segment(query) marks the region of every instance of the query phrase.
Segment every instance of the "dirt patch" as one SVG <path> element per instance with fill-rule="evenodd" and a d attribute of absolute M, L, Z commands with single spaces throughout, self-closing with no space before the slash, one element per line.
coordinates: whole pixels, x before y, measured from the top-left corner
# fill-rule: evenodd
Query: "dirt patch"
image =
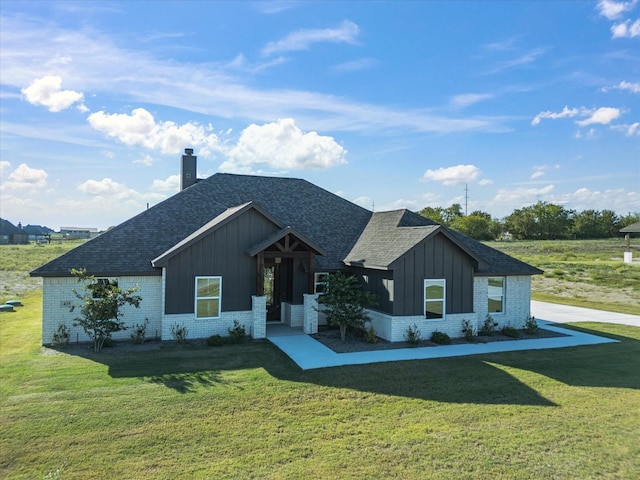
<path fill-rule="evenodd" d="M 310 336 L 337 353 L 347 353 L 365 351 L 372 351 L 421 347 L 439 347 L 440 345 L 428 340 L 421 340 L 418 345 L 413 346 L 405 342 L 391 342 L 381 339 L 375 344 L 367 343 L 362 337 L 358 337 L 353 334 L 348 333 L 344 342 L 341 341 L 339 330 L 325 327 L 320 327 L 319 333 Z M 531 335 L 524 332 L 524 330 L 519 331 L 520 336 L 516 339 L 497 333 L 491 336 L 481 336 L 475 337 L 475 343 L 484 343 L 517 340 L 549 338 L 567 336 L 563 334 L 539 328 L 537 333 Z M 451 344 L 465 344 L 469 343 L 463 338 L 453 338 Z"/>

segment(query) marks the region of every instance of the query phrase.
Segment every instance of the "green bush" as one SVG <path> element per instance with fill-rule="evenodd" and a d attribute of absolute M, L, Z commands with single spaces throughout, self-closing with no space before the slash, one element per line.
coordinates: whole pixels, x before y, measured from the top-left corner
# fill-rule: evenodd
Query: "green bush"
<path fill-rule="evenodd" d="M 447 333 L 436 331 L 432 333 L 431 337 L 431 341 L 437 344 L 444 345 L 452 344 L 451 343 L 451 339 Z"/>
<path fill-rule="evenodd" d="M 145 318 L 145 322 L 142 324 L 136 324 L 133 328 L 133 330 L 130 336 L 134 344 L 144 344 L 146 337 L 146 331 L 147 325 L 151 322 L 149 322 L 148 318 Z"/>
<path fill-rule="evenodd" d="M 364 337 L 365 341 L 370 344 L 374 344 L 378 343 L 378 338 L 375 331 L 374 327 L 371 325 L 365 330 Z"/>
<path fill-rule="evenodd" d="M 525 322 L 525 326 L 524 328 L 526 333 L 530 335 L 537 333 L 538 329 L 539 328 L 536 320 L 534 316 L 528 316 Z"/>
<path fill-rule="evenodd" d="M 518 338 L 519 336 L 519 331 L 515 328 L 509 325 L 506 325 L 508 326 L 504 326 L 501 330 L 501 333 L 506 336 L 512 338 Z"/>
<path fill-rule="evenodd" d="M 490 336 L 494 333 L 497 326 L 498 326 L 498 322 L 495 322 L 493 318 L 490 314 L 487 314 L 485 319 L 478 333 L 479 335 L 484 336 Z"/>
<path fill-rule="evenodd" d="M 176 323 L 171 325 L 171 334 L 175 341 L 180 344 L 185 343 L 188 333 L 188 329 L 184 325 L 180 325 Z"/>
<path fill-rule="evenodd" d="M 471 342 L 473 342 L 476 334 L 476 329 L 472 325 L 470 320 L 466 319 L 465 318 L 462 322 L 462 332 L 466 341 Z"/>
<path fill-rule="evenodd" d="M 233 344 L 237 344 L 243 342 L 246 336 L 246 331 L 244 327 L 236 320 L 234 320 L 233 327 L 228 328 L 229 338 L 229 342 Z"/>
<path fill-rule="evenodd" d="M 70 338 L 70 329 L 66 325 L 61 323 L 58 327 L 55 333 L 52 335 L 51 342 L 52 347 L 57 348 L 65 348 L 69 346 Z"/>
<path fill-rule="evenodd" d="M 414 326 L 409 326 L 405 334 L 405 339 L 409 345 L 409 346 L 413 347 L 417 346 L 420 342 L 422 338 L 421 333 L 416 324 L 412 325 Z"/>
<path fill-rule="evenodd" d="M 206 342 L 208 346 L 213 347 L 217 347 L 225 345 L 228 342 L 225 338 L 218 334 L 216 334 L 207 338 Z"/>

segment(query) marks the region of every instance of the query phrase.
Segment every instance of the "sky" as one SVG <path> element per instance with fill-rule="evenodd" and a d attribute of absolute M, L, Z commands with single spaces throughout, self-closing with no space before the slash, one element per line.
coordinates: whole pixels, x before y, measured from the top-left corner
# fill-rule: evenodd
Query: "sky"
<path fill-rule="evenodd" d="M 577 211 L 610 209 L 621 215 L 640 212 L 640 1 L 332 1 L 153 2 L 149 1 L 1 1 L 0 12 L 0 216 L 16 224 L 105 228 L 118 224 L 175 194 L 179 188 L 180 158 L 185 148 L 194 148 L 200 178 L 221 172 L 302 178 L 373 211 L 460 205 L 469 213 L 479 209 L 499 218 L 542 200 Z"/>

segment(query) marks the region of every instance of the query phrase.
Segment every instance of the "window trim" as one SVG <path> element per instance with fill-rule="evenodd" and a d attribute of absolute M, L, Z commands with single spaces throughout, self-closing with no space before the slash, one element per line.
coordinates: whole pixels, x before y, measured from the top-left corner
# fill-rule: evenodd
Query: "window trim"
<path fill-rule="evenodd" d="M 195 319 L 200 320 L 204 320 L 217 319 L 221 318 L 222 310 L 222 276 L 204 275 L 202 276 L 196 276 L 194 282 L 194 315 Z M 214 296 L 198 297 L 198 281 L 203 279 L 208 279 L 219 280 L 219 289 L 218 296 Z M 218 300 L 218 316 L 204 316 L 202 317 L 198 316 L 198 300 L 214 300 L 216 299 Z"/>
<path fill-rule="evenodd" d="M 328 283 L 329 276 L 329 272 L 314 272 L 314 292 L 315 294 L 324 295 L 326 292 L 326 287 Z M 318 291 L 318 286 L 324 286 L 324 291 Z M 325 279 L 323 280 L 319 280 L 320 275 L 325 277 Z"/>
<path fill-rule="evenodd" d="M 487 312 L 490 314 L 505 314 L 506 298 L 506 276 L 490 276 L 487 280 L 487 288 L 488 286 L 487 295 Z M 490 289 L 491 287 L 490 283 L 491 279 L 500 279 L 502 282 L 502 287 L 501 292 L 499 297 L 501 304 L 501 309 L 498 311 L 491 311 L 489 307 L 489 303 L 492 298 L 495 299 L 499 298 L 495 295 L 491 295 Z"/>
<path fill-rule="evenodd" d="M 423 284 L 423 316 L 426 320 L 431 321 L 441 321 L 445 320 L 446 316 L 446 279 L 442 278 L 438 279 L 432 278 L 425 278 Z M 427 286 L 430 281 L 432 283 L 437 282 L 441 282 L 443 294 L 442 298 L 432 299 L 427 299 Z M 442 317 L 432 318 L 427 317 L 427 302 L 442 302 Z"/>

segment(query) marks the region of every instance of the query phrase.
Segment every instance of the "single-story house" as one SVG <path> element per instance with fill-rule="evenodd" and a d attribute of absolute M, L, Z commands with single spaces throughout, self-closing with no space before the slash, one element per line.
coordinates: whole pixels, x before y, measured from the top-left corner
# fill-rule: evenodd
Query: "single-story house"
<path fill-rule="evenodd" d="M 378 304 L 367 311 L 379 336 L 390 341 L 402 341 L 408 327 L 415 324 L 426 338 L 434 330 L 460 337 L 463 319 L 480 326 L 489 312 L 499 324 L 522 327 L 530 312 L 531 276 L 542 271 L 408 210 L 373 213 L 302 179 L 217 173 L 204 180 L 196 179 L 196 158 L 188 148 L 182 158 L 181 191 L 171 197 L 58 258 L 34 270 L 30 275 L 43 278 L 43 343 L 48 343 L 60 323 L 72 328 L 72 336 L 86 339 L 82 331 L 72 327 L 74 314 L 68 308 L 77 300 L 72 292 L 78 281 L 68 272 L 72 268 L 84 268 L 98 279 L 116 280 L 123 289 L 137 285 L 142 301 L 139 309 L 124 307 L 123 320 L 132 326 L 148 320 L 147 335 L 171 340 L 171 326 L 187 327 L 188 338 L 203 338 L 216 334 L 225 335 L 237 320 L 253 338 L 265 338 L 267 322 L 280 322 L 315 334 L 322 319 L 316 307 L 329 273 L 339 271 L 354 274 L 364 288 L 377 296 Z M 127 331 L 117 334 L 126 338 Z"/>
<path fill-rule="evenodd" d="M 39 225 L 30 225 L 30 224 L 23 227 L 23 229 L 29 236 L 29 241 L 37 241 L 45 239 L 50 239 L 51 235 L 55 232 L 48 227 Z"/>
<path fill-rule="evenodd" d="M 29 234 L 23 230 L 21 224 L 17 226 L 13 225 L 12 223 L 5 219 L 0 218 L 0 244 L 29 244 Z"/>

